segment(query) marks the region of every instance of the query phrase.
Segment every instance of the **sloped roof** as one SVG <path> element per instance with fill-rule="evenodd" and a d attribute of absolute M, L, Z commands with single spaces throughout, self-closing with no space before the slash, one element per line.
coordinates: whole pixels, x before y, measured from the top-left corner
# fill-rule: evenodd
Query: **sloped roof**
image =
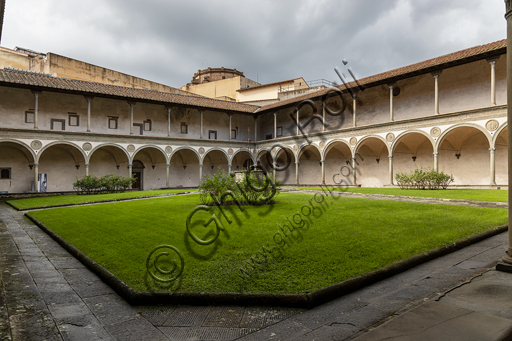
<path fill-rule="evenodd" d="M 450 67 L 506 53 L 507 44 L 507 40 L 503 39 L 492 43 L 477 46 L 445 55 L 378 74 L 367 77 L 358 80 L 359 85 L 369 87 L 393 82 L 401 79 L 441 70 Z M 307 99 L 316 98 L 324 95 L 330 91 L 329 89 L 324 89 L 301 96 L 263 106 L 258 111 L 258 113 L 272 109 L 289 106 L 291 104 Z M 358 87 L 356 81 L 348 82 L 346 87 L 354 89 Z M 347 89 L 343 84 L 337 87 L 342 90 Z"/>
<path fill-rule="evenodd" d="M 0 69 L 0 85 L 7 85 L 33 89 L 34 90 L 63 92 L 94 96 L 111 97 L 135 101 L 139 100 L 147 102 L 152 102 L 188 106 L 208 110 L 216 110 L 245 113 L 253 113 L 259 106 L 219 100 L 202 97 L 174 94 L 149 90 L 132 88 L 65 78 L 55 77 L 49 74 L 22 70 L 8 69 Z"/>

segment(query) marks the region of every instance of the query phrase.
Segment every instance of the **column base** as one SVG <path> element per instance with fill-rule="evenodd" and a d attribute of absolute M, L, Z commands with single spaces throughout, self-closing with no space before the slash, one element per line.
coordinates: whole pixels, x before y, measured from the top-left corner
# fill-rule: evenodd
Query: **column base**
<path fill-rule="evenodd" d="M 512 273 L 512 258 L 509 254 L 511 253 L 512 249 L 509 248 L 508 252 L 507 250 L 507 255 L 502 258 L 496 266 L 496 270 L 499 271 L 505 272 Z"/>

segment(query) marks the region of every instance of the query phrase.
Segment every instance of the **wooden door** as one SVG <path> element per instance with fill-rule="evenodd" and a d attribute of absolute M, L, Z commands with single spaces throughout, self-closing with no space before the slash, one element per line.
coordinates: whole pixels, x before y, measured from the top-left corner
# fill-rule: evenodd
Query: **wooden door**
<path fill-rule="evenodd" d="M 136 181 L 133 183 L 132 188 L 133 189 L 142 189 L 141 186 L 141 180 L 142 172 L 138 171 L 134 171 L 133 173 L 132 171 L 132 176 L 136 178 Z"/>

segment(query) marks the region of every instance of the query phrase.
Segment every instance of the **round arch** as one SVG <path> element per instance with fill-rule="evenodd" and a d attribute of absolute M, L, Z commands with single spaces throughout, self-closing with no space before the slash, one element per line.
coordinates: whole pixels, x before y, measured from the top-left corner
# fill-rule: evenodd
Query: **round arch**
<path fill-rule="evenodd" d="M 34 190 L 33 185 L 36 176 L 34 167 L 34 163 L 36 163 L 36 155 L 30 147 L 21 141 L 10 139 L 0 139 L 0 167 L 4 171 L 0 180 L 0 191 L 5 191 L 9 193 L 20 193 Z"/>
<path fill-rule="evenodd" d="M 493 135 L 491 147 L 495 147 L 496 146 L 496 142 L 501 134 L 506 128 L 507 130 L 508 125 L 506 121 L 495 131 L 495 132 Z"/>
<path fill-rule="evenodd" d="M 344 184 L 354 185 L 354 180 L 351 160 L 353 157 L 353 150 L 347 142 L 343 140 L 334 140 L 329 142 L 324 149 L 324 160 L 325 183 L 330 184 L 340 183 L 341 180 Z"/>
<path fill-rule="evenodd" d="M 112 174 L 122 176 L 132 176 L 129 170 L 129 166 L 131 161 L 131 157 L 125 149 L 118 144 L 110 143 L 103 143 L 93 148 L 89 154 L 88 158 L 89 170 L 89 174 L 97 176 L 102 176 L 108 174 Z"/>
<path fill-rule="evenodd" d="M 322 154 L 319 148 L 312 144 L 310 145 L 303 145 L 299 150 L 297 154 L 298 161 L 298 178 L 300 184 L 314 185 L 322 183 L 322 174 L 321 170 L 322 164 Z"/>
<path fill-rule="evenodd" d="M 297 154 L 297 159 L 301 160 L 300 159 L 300 158 L 303 152 L 310 149 L 315 149 L 319 154 L 321 160 L 323 156 L 321 149 L 316 145 L 314 144 L 304 144 L 300 146 L 298 151 Z"/>
<path fill-rule="evenodd" d="M 330 141 L 324 146 L 323 153 L 324 160 L 328 153 L 333 147 L 334 145 L 339 143 L 343 144 L 350 150 L 352 158 L 353 156 L 353 150 L 349 143 L 345 140 L 341 139 L 335 139 Z"/>
<path fill-rule="evenodd" d="M 390 154 L 394 156 L 394 151 L 400 140 L 408 135 L 413 134 L 419 134 L 424 136 L 431 144 L 433 151 L 436 146 L 436 143 L 434 139 L 433 139 L 431 135 L 424 131 L 416 129 L 412 129 L 414 130 L 408 130 L 401 133 L 397 136 L 396 137 L 390 147 Z"/>
<path fill-rule="evenodd" d="M 230 162 L 232 171 L 238 170 L 245 167 L 243 166 L 245 165 L 247 160 L 251 160 L 251 165 L 255 164 L 254 158 L 251 152 L 247 149 L 243 149 L 236 151 L 232 156 Z"/>
<path fill-rule="evenodd" d="M 204 154 L 202 160 L 203 169 L 202 170 L 202 175 L 212 175 L 218 172 L 219 168 L 223 170 L 224 172 L 228 173 L 229 169 L 229 164 L 230 162 L 228 154 L 223 150 L 219 148 L 211 148 L 206 152 Z"/>
<path fill-rule="evenodd" d="M 209 149 L 205 151 L 205 152 L 203 155 L 202 160 L 201 160 L 204 165 L 204 161 L 209 153 L 216 151 L 217 151 L 223 154 L 228 162 L 230 161 L 230 158 L 228 154 L 224 149 L 215 147 L 213 147 Z"/>
<path fill-rule="evenodd" d="M 169 156 L 169 164 L 175 154 L 181 151 L 189 151 L 193 153 L 197 158 L 198 163 L 201 163 L 201 157 L 199 153 L 194 149 L 186 146 L 181 146 L 183 147 L 178 147 L 172 151 L 172 152 Z"/>
<path fill-rule="evenodd" d="M 490 154 L 489 149 L 492 142 L 492 137 L 481 126 L 470 123 L 457 124 L 447 129 L 440 137 L 437 142 L 438 160 L 438 169 L 454 176 L 454 180 L 453 185 L 489 185 L 491 181 L 490 174 Z"/>
<path fill-rule="evenodd" d="M 434 154 L 435 142 L 430 135 L 423 131 L 419 130 L 408 130 L 398 135 L 391 146 L 391 152 L 393 156 L 393 174 L 390 175 L 394 179 L 395 173 L 409 173 L 417 168 L 428 169 L 434 168 Z"/>
<path fill-rule="evenodd" d="M 296 167 L 297 157 L 292 148 L 282 145 L 274 146 L 275 150 L 272 158 L 276 165 L 276 174 L 275 179 L 281 181 L 281 184 L 285 184 L 292 185 L 296 184 Z"/>
<path fill-rule="evenodd" d="M 175 148 L 169 157 L 169 187 L 173 188 L 182 187 L 198 187 L 200 180 L 200 173 L 201 157 L 195 149 L 185 146 Z"/>
<path fill-rule="evenodd" d="M 366 187 L 382 187 L 385 185 L 389 184 L 389 161 L 390 150 L 388 142 L 383 137 L 376 135 L 369 135 L 360 139 L 354 148 L 355 168 L 353 171 L 357 173 L 357 184 Z"/>
<path fill-rule="evenodd" d="M 159 151 L 162 155 L 167 163 L 169 162 L 169 159 L 167 155 L 164 150 L 160 147 L 156 145 L 145 145 L 138 148 L 134 151 L 130 160 L 131 163 L 135 159 L 135 155 L 140 151 L 147 149 L 154 149 Z"/>
<path fill-rule="evenodd" d="M 500 185 L 508 185 L 508 126 L 506 122 L 495 132 L 493 138 L 493 142 L 495 165 L 495 184 Z"/>
<path fill-rule="evenodd" d="M 129 153 L 121 146 L 117 144 L 111 143 L 103 143 L 93 148 L 88 155 L 88 163 L 90 163 L 90 160 L 96 151 L 105 147 L 113 147 L 118 149 L 122 151 L 125 155 L 129 163 L 131 159 Z"/>
<path fill-rule="evenodd" d="M 132 173 L 137 180 L 135 182 L 132 187 L 133 189 L 148 190 L 157 189 L 166 187 L 167 177 L 167 168 L 168 160 L 164 151 L 160 148 L 154 145 L 144 145 L 136 150 L 132 155 L 130 162 L 132 165 Z M 136 167 L 136 162 L 140 162 L 145 167 Z"/>

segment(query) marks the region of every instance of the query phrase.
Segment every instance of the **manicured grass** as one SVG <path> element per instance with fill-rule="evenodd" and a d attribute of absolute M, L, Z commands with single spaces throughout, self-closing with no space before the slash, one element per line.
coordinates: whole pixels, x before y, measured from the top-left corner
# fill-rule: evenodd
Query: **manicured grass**
<path fill-rule="evenodd" d="M 232 213 L 241 221 L 230 224 L 217 212 L 225 228 L 214 243 L 205 246 L 195 243 L 188 234 L 185 223 L 187 216 L 199 202 L 198 195 L 192 195 L 88 206 L 49 209 L 30 213 L 37 219 L 138 291 L 231 292 L 304 293 L 366 273 L 426 251 L 434 249 L 506 223 L 508 210 L 499 209 L 425 204 L 366 199 L 315 197 L 321 204 L 315 203 L 312 194 L 281 193 L 277 199 L 280 203 L 270 206 L 246 207 L 246 217 L 234 205 Z M 182 276 L 168 288 L 157 284 L 146 272 L 146 258 L 154 248 L 163 244 L 172 245 L 181 251 L 185 264 Z M 305 226 L 294 230 L 294 236 L 287 230 L 281 257 L 270 257 L 245 280 L 239 276 L 240 268 L 264 246 L 278 247 L 274 241 L 281 225 L 288 224 L 287 217 L 292 220 L 299 209 L 310 217 L 308 221 L 303 215 L 295 216 L 297 222 L 304 218 Z M 213 235 L 213 224 L 206 228 L 196 223 L 191 230 L 205 240 Z M 191 222 L 211 217 L 207 212 L 198 212 Z M 310 215 L 308 209 L 302 207 L 312 200 L 317 209 Z"/>
<path fill-rule="evenodd" d="M 421 190 L 392 188 L 372 188 L 350 187 L 341 189 L 341 191 L 357 193 L 378 194 L 396 195 L 405 196 L 453 199 L 473 200 L 480 201 L 508 202 L 508 190 L 480 189 L 457 189 L 435 190 Z M 299 189 L 314 190 L 320 190 L 320 187 L 295 187 Z"/>
<path fill-rule="evenodd" d="M 198 189 L 179 189 L 175 190 L 163 190 L 141 191 L 135 191 L 120 193 L 103 194 L 83 195 L 64 195 L 43 197 L 29 198 L 25 199 L 9 200 L 8 203 L 10 203 L 21 209 L 27 209 L 39 207 L 48 207 L 62 205 L 103 201 L 107 201 L 119 199 L 161 195 L 174 193 L 196 191 Z"/>

